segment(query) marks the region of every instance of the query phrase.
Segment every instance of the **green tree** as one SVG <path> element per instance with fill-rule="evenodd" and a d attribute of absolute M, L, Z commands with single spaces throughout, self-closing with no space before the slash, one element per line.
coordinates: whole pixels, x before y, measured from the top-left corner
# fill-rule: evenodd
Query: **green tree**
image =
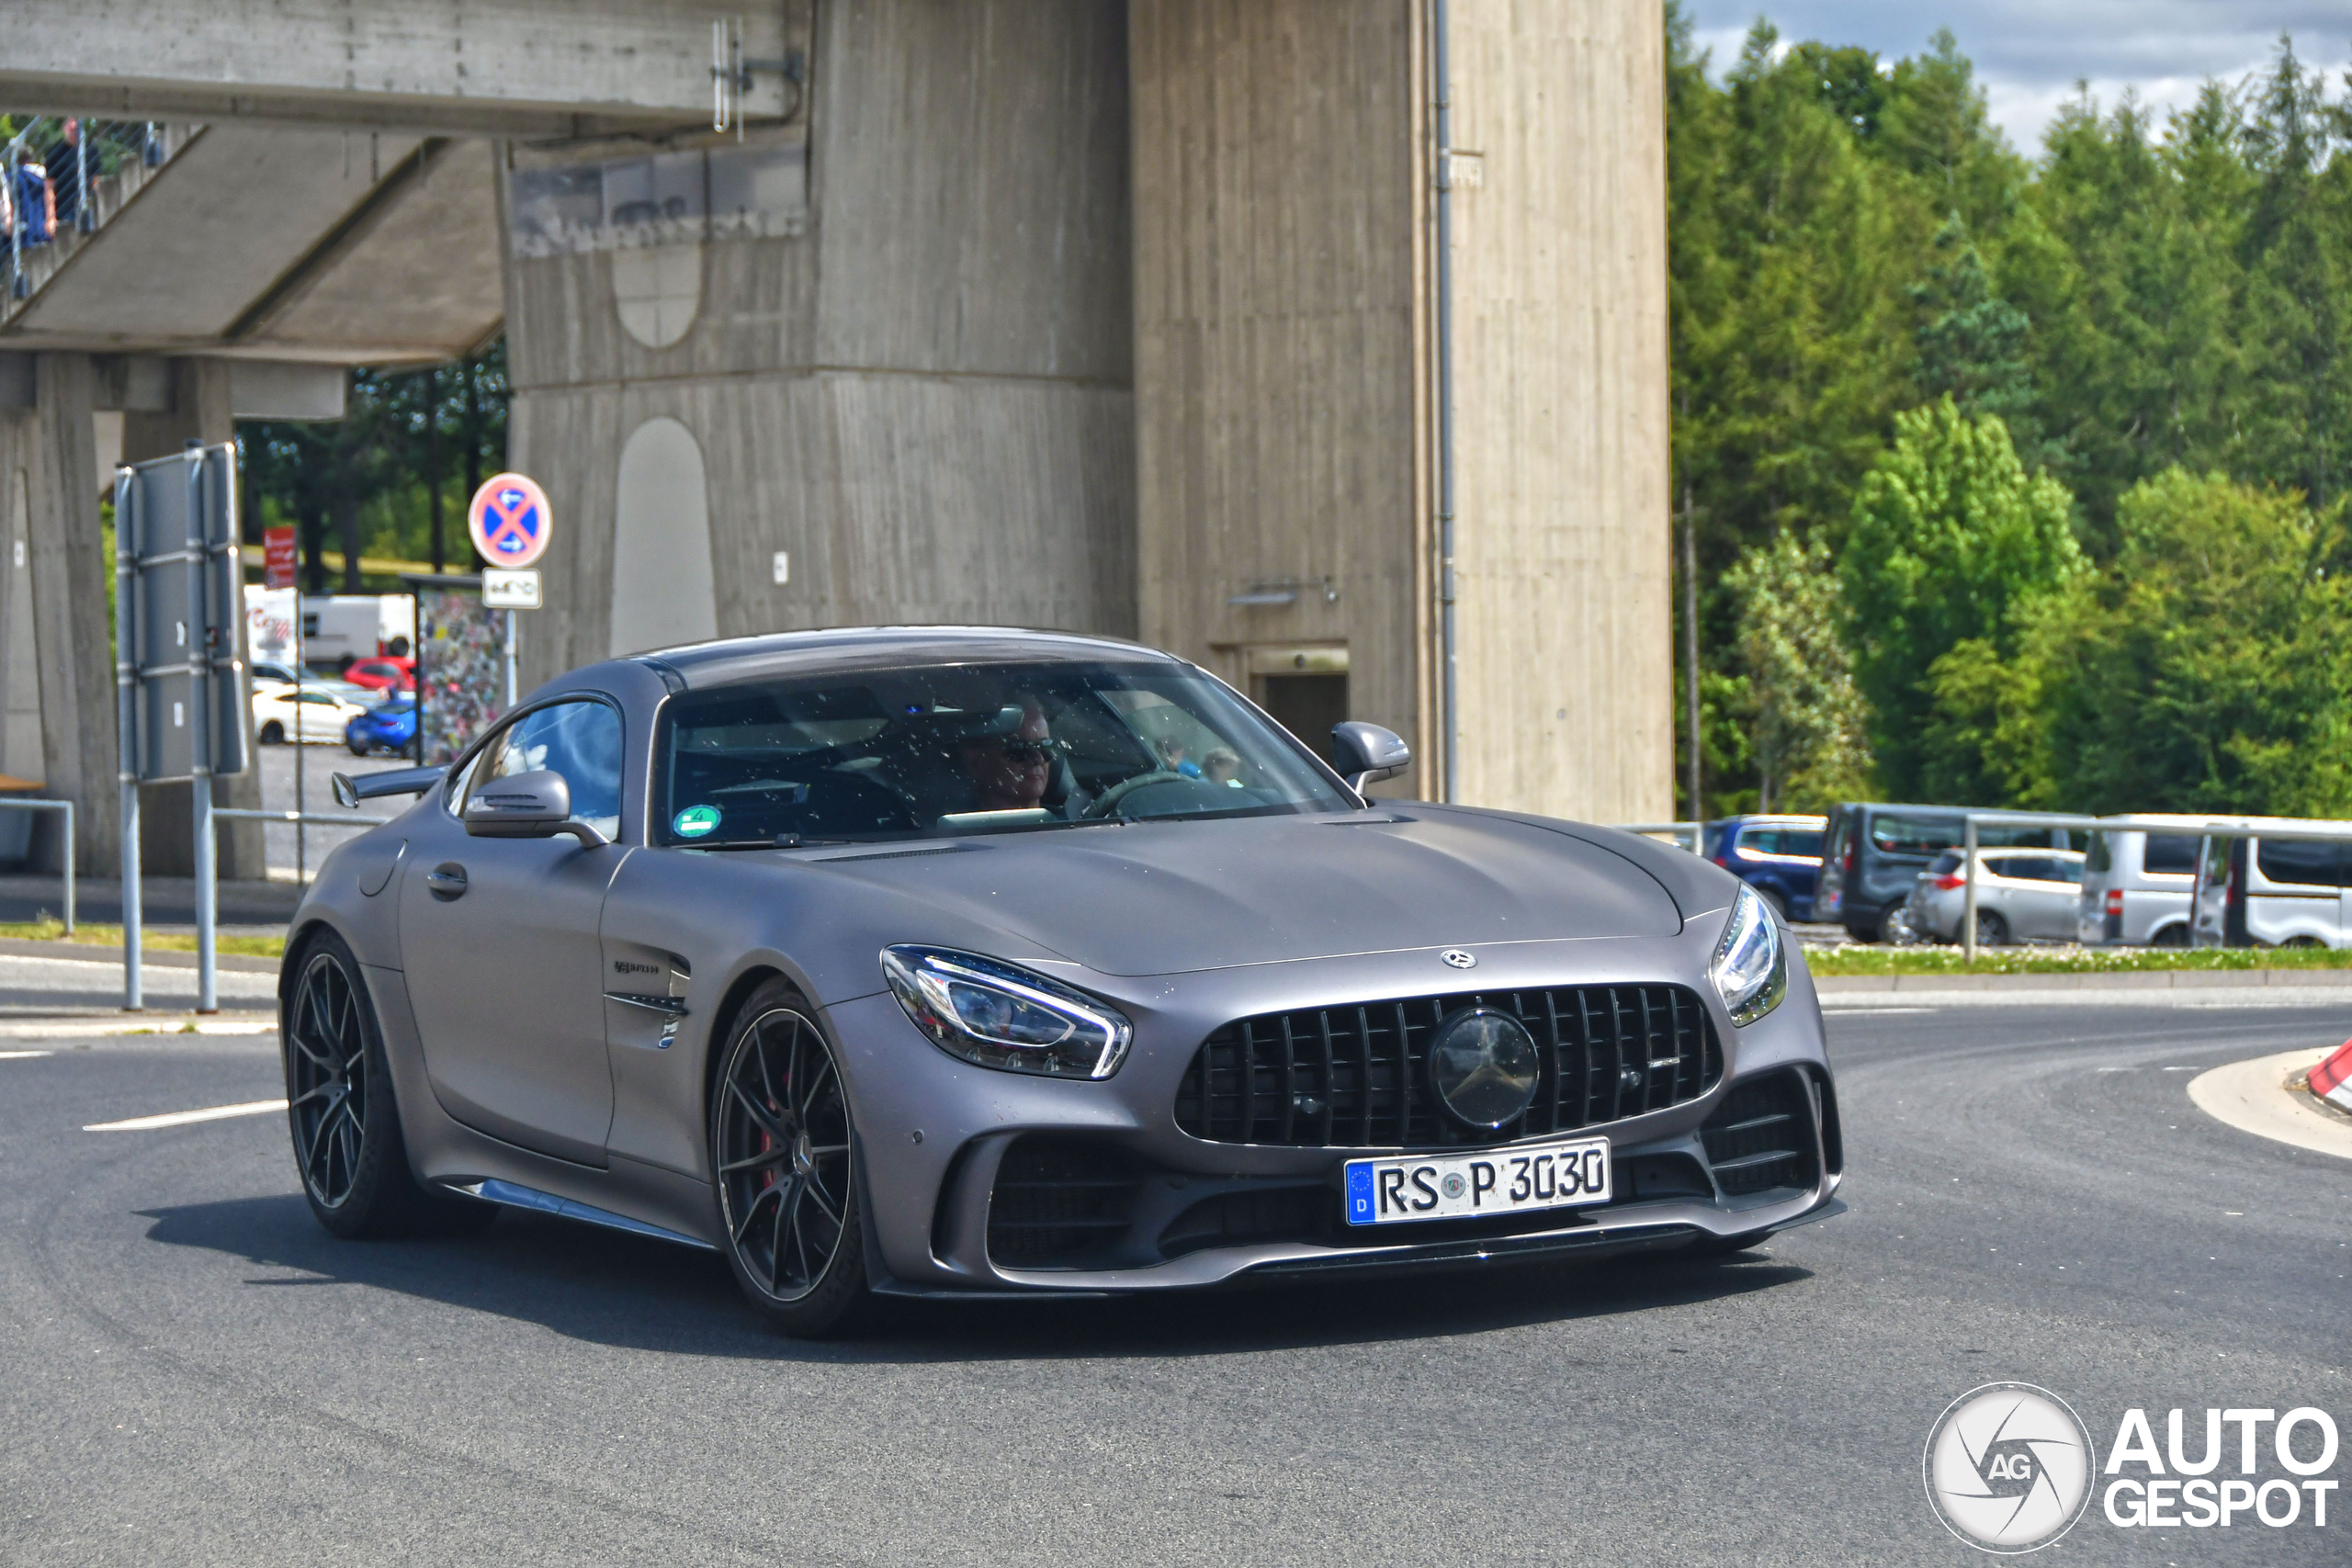
<path fill-rule="evenodd" d="M 2055 793 L 2077 809 L 2211 811 L 2338 817 L 2352 814 L 2352 601 L 2342 505 L 2314 515 L 2299 493 L 2173 469 L 2132 488 L 2118 506 L 2122 546 L 2113 567 L 2075 592 L 2069 613 L 2055 616 L 2026 650 L 2041 689 L 2012 706 L 2037 716 L 2048 733 Z"/>
<path fill-rule="evenodd" d="M 1968 419 L 1949 398 L 1897 417 L 1895 444 L 1862 482 L 1839 563 L 1857 682 L 1872 707 L 1871 739 L 1883 783 L 1898 797 L 1919 795 L 1945 764 L 1931 773 L 1927 728 L 1936 707 L 1930 667 L 1966 639 L 1982 639 L 2006 659 L 2015 649 L 2018 626 L 2013 615 L 2037 596 L 2058 590 L 2086 568 L 2069 523 L 2073 501 L 2063 485 L 2044 475 L 2027 475 L 1996 416 Z"/>
<path fill-rule="evenodd" d="M 2259 85 L 2254 114 L 2244 130 L 2246 162 L 2256 179 L 2243 240 L 2247 282 L 2245 335 L 2250 362 L 2260 368 L 2258 390 L 2245 401 L 2245 450 L 2237 469 L 2301 490 L 2322 509 L 2344 488 L 2352 434 L 2352 312 L 2345 299 L 2352 276 L 2346 252 L 2352 230 L 2352 171 L 2336 153 L 2338 115 L 2330 110 L 2319 74 L 2303 71 L 2288 39 L 2281 39 L 2274 68 Z"/>
<path fill-rule="evenodd" d="M 1842 637 L 1844 613 L 1840 586 L 1825 543 L 1784 532 L 1768 545 L 1750 547 L 1723 581 L 1738 605 L 1736 649 L 1745 677 L 1744 703 L 1759 783 L 1758 810 L 1815 810 L 1865 793 L 1871 770 L 1864 705 L 1852 679 Z"/>
<path fill-rule="evenodd" d="M 2064 451 L 2042 439 L 2030 368 L 2025 354 L 2030 318 L 1995 292 L 1979 251 L 1956 214 L 1939 231 L 1934 242 L 1935 260 L 1909 292 L 1920 313 L 1915 335 L 1918 352 L 1916 375 L 1921 394 L 1928 401 L 1949 394 L 1965 416 L 1995 415 L 2003 421 L 2022 460 L 2030 467 L 2057 468 Z"/>

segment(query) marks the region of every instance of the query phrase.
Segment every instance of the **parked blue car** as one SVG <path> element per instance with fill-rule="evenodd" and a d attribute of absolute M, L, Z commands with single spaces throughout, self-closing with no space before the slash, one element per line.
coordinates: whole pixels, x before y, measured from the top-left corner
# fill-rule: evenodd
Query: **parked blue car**
<path fill-rule="evenodd" d="M 417 729 L 417 709 L 413 694 L 398 694 L 388 698 L 348 722 L 345 732 L 347 747 L 354 755 L 364 757 L 379 752 L 404 753 L 413 746 Z"/>
<path fill-rule="evenodd" d="M 1749 883 L 1784 919 L 1811 920 L 1815 915 L 1815 895 L 1821 865 L 1826 818 L 1815 815 L 1748 815 L 1724 818 L 1706 825 L 1707 858 Z"/>

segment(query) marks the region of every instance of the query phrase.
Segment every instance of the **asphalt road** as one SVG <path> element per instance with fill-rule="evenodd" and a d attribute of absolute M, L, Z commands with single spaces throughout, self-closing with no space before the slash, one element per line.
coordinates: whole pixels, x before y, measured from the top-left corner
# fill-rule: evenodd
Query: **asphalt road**
<path fill-rule="evenodd" d="M 314 1226 L 297 1191 L 282 1117 L 261 1114 L 147 1133 L 85 1133 L 86 1123 L 281 1093 L 270 1040 L 0 1041 L 53 1055 L 0 1060 L 0 1562 L 415 1562 L 1944 1563 L 1984 1561 L 1938 1526 L 1922 1498 L 1920 1450 L 1937 1414 L 1973 1385 L 2013 1378 L 2054 1389 L 2083 1414 L 2103 1454 L 2126 1407 L 2174 1408 L 2327 1406 L 2352 1435 L 2346 1375 L 2352 1164 L 2258 1140 L 2206 1119 L 2185 1097 L 2194 1069 L 2345 1036 L 2341 1013 L 2254 1008 L 2080 1006 L 1834 1013 L 1854 1209 L 1738 1261 L 1646 1261 L 1148 1302 L 913 1309 L 865 1340 L 816 1347 L 774 1338 L 753 1322 L 714 1258 L 518 1214 L 469 1242 L 342 1245 Z M 2339 1493 L 2328 1529 L 2117 1529 L 2093 1509 L 2041 1562 L 2343 1564 L 2352 1504 Z"/>

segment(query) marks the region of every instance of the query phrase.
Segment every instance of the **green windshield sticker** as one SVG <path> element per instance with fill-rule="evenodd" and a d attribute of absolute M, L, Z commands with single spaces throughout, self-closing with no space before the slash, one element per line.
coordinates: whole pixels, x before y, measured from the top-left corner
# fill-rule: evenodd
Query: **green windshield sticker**
<path fill-rule="evenodd" d="M 696 838 L 708 834 L 717 829 L 720 820 L 720 812 L 717 807 L 707 805 L 696 805 L 681 810 L 673 819 L 673 831 L 681 837 Z"/>

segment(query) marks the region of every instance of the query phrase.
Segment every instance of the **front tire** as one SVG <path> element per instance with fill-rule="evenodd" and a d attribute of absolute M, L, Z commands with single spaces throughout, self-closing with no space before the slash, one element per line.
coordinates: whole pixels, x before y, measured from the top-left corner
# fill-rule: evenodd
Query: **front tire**
<path fill-rule="evenodd" d="M 869 1305 L 860 1193 L 856 1180 L 852 1115 L 837 1061 L 808 1003 L 780 978 L 763 985 L 748 1000 L 723 1054 L 710 1108 L 710 1141 L 724 1252 L 741 1289 L 770 1324 L 795 1337 L 821 1337 L 847 1329 Z"/>
<path fill-rule="evenodd" d="M 411 1170 L 380 1033 L 355 955 L 338 935 L 325 931 L 305 947 L 294 986 L 282 1003 L 280 1032 L 294 1155 L 310 1208 L 322 1227 L 346 1239 L 481 1229 L 496 1217 L 495 1205 L 423 1188 Z"/>
<path fill-rule="evenodd" d="M 263 725 L 257 737 L 258 743 L 267 745 L 284 744 L 286 737 L 283 727 L 277 720 L 272 719 Z"/>

